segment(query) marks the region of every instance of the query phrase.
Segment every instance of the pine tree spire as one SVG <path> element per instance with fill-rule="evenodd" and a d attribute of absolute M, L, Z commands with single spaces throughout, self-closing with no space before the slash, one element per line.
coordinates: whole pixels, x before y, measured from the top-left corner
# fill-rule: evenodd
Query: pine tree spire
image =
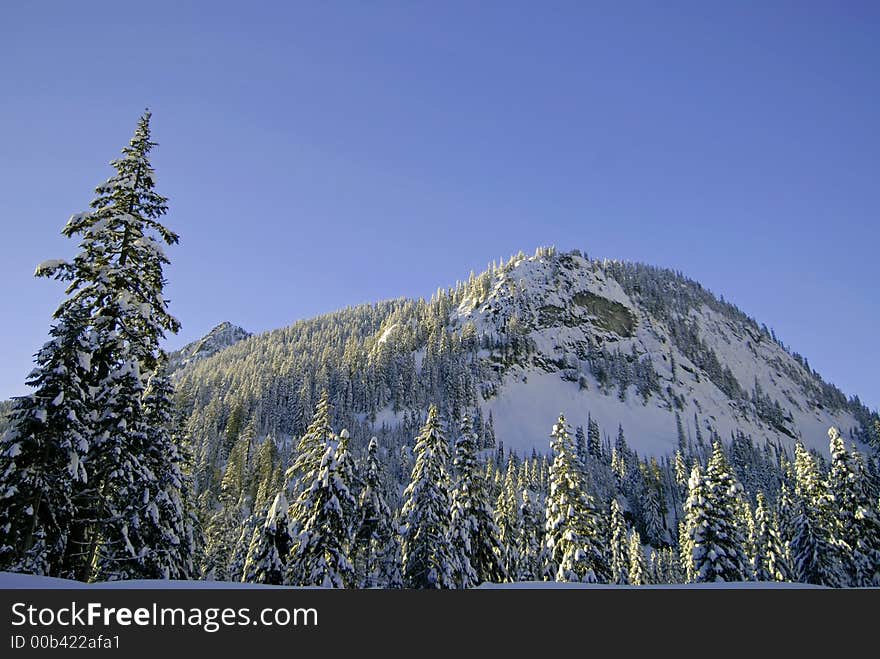
<path fill-rule="evenodd" d="M 466 588 L 474 586 L 485 581 L 498 582 L 505 580 L 508 576 L 502 560 L 505 548 L 500 539 L 501 532 L 493 518 L 493 513 L 484 477 L 477 461 L 477 444 L 470 418 L 466 416 L 462 419 L 454 453 L 451 498 L 450 541 L 455 559 L 457 587 Z"/>
<path fill-rule="evenodd" d="M 698 465 L 694 466 L 689 483 L 689 495 L 685 507 L 685 543 L 682 548 L 689 582 L 745 581 L 749 575 L 748 559 L 745 553 L 745 542 L 737 514 L 742 487 L 734 478 L 720 442 L 716 442 L 704 477 Z"/>
<path fill-rule="evenodd" d="M 116 173 L 98 187 L 89 211 L 71 216 L 61 234 L 79 240 L 79 251 L 71 261 L 51 260 L 38 266 L 35 275 L 67 282 L 66 297 L 56 310 L 55 346 L 42 352 L 32 382 L 39 390 L 19 406 L 12 443 L 19 445 L 16 469 L 43 469 L 36 464 L 50 465 L 60 476 L 58 451 L 65 453 L 68 478 L 54 477 L 55 495 L 34 498 L 33 512 L 53 517 L 38 524 L 40 538 L 26 529 L 19 546 L 30 554 L 25 569 L 91 580 L 190 574 L 192 546 L 191 527 L 186 524 L 180 495 L 187 485 L 180 476 L 179 460 L 171 440 L 170 386 L 162 385 L 163 402 L 156 395 L 145 398 L 145 387 L 164 356 L 158 345 L 167 332 L 177 332 L 180 323 L 168 312 L 163 267 L 169 263 L 162 245 L 176 245 L 179 237 L 159 222 L 168 209 L 167 200 L 154 190 L 155 174 L 148 156 L 155 144 L 150 137 L 150 112 L 139 118 L 134 134 L 118 159 L 111 161 Z M 34 441 L 44 442 L 45 449 L 40 456 L 29 453 Z M 33 419 L 42 423 L 46 425 L 37 441 Z M 19 489 L 20 497 L 34 497 L 33 488 Z M 49 408 L 42 400 L 55 388 Z M 42 371 L 54 360 L 51 377 Z M 0 564 L 9 552 L 0 547 Z M 32 479 L 38 490 L 46 481 Z M 63 432 L 56 422 L 70 424 Z"/>
<path fill-rule="evenodd" d="M 379 451 L 377 437 L 372 437 L 368 446 L 366 462 L 363 472 L 363 485 L 358 502 L 358 526 L 355 541 L 356 550 L 354 563 L 359 587 L 366 588 L 384 587 L 389 588 L 398 588 L 402 586 L 400 546 L 397 527 L 393 515 L 384 495 L 384 482 L 383 469 L 379 459 Z"/>
<path fill-rule="evenodd" d="M 426 422 L 416 439 L 415 451 L 415 461 L 410 482 L 404 493 L 402 539 L 404 584 L 412 588 L 455 588 L 455 562 L 454 553 L 449 541 L 450 518 L 449 479 L 447 468 L 449 457 L 449 446 L 443 432 L 437 407 L 431 405 Z"/>
<path fill-rule="evenodd" d="M 547 500 L 545 532 L 550 566 L 557 581 L 607 581 L 608 571 L 600 540 L 598 515 L 593 500 L 585 490 L 582 473 L 578 466 L 576 452 L 566 420 L 561 414 L 551 433 L 551 444 L 555 457 L 550 469 L 550 492 Z"/>

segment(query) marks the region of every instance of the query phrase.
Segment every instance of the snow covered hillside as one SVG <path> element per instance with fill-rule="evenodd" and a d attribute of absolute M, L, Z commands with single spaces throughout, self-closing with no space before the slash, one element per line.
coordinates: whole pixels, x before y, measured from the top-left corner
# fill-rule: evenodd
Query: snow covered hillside
<path fill-rule="evenodd" d="M 221 438 L 251 422 L 255 435 L 273 435 L 282 442 L 303 432 L 322 390 L 330 391 L 335 423 L 350 429 L 355 446 L 365 446 L 372 434 L 393 451 L 410 442 L 429 405 L 436 402 L 449 417 L 475 413 L 487 446 L 501 444 L 520 453 L 547 452 L 549 429 L 561 411 L 573 426 L 587 426 L 588 415 L 600 424 L 603 436 L 613 440 L 621 425 L 631 446 L 642 455 L 669 455 L 681 439 L 696 443 L 741 433 L 759 444 L 767 441 L 790 449 L 796 440 L 825 453 L 828 427 L 835 425 L 852 441 L 872 441 L 872 414 L 855 398 L 849 398 L 814 372 L 806 359 L 784 347 L 773 332 L 679 273 L 639 264 L 589 259 L 579 251 L 563 253 L 544 247 L 531 256 L 521 254 L 426 300 L 396 300 L 350 308 L 241 341 L 248 334 L 225 323 L 178 354 L 178 389 L 186 394 L 199 393 L 185 410 L 198 451 L 213 464 L 227 451 Z"/>
<path fill-rule="evenodd" d="M 737 429 L 757 439 L 792 444 L 797 437 L 808 446 L 824 452 L 828 426 L 851 430 L 860 424 L 847 409 L 827 410 L 818 400 L 814 374 L 768 335 L 748 320 L 702 302 L 668 320 L 650 311 L 640 294 L 629 296 L 614 276 L 617 264 L 589 261 L 577 253 L 543 258 L 520 258 L 494 275 L 488 296 L 464 298 L 451 317 L 454 330 L 473 322 L 479 334 L 504 335 L 513 323 L 533 349 L 525 361 L 502 369 L 497 394 L 482 402 L 484 413 L 492 412 L 496 436 L 510 448 L 521 452 L 544 446 L 548 420 L 562 412 L 575 425 L 586 425 L 588 412 L 610 434 L 622 423 L 633 446 L 641 453 L 651 455 L 672 453 L 677 441 L 676 411 L 691 438 L 699 427 L 707 438 L 714 432 L 727 440 Z M 693 337 L 675 329 L 683 324 L 694 328 Z"/>

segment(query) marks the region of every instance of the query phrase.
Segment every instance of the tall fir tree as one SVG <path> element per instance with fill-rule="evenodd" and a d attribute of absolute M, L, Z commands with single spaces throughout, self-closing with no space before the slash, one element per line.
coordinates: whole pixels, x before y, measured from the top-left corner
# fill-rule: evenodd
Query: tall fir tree
<path fill-rule="evenodd" d="M 580 581 L 589 582 L 606 581 L 608 572 L 600 540 L 598 516 L 594 502 L 585 489 L 582 474 L 578 466 L 575 448 L 564 416 L 560 416 L 551 434 L 551 444 L 555 457 L 550 469 L 550 490 L 546 505 L 545 541 L 549 556 L 549 568 L 557 581 Z"/>
<path fill-rule="evenodd" d="M 622 509 L 618 501 L 616 497 L 611 501 L 610 512 L 610 526 L 611 534 L 610 541 L 611 583 L 623 585 L 629 583 L 629 550 L 626 524 Z"/>
<path fill-rule="evenodd" d="M 677 439 L 678 443 L 677 450 L 682 456 L 687 456 L 690 452 L 687 440 L 680 415 L 677 411 L 675 414 L 676 421 Z"/>
<path fill-rule="evenodd" d="M 783 582 L 791 580 L 791 573 L 785 549 L 778 528 L 778 522 L 769 507 L 764 492 L 758 492 L 756 496 L 757 502 L 755 513 L 755 535 L 753 551 L 752 565 L 755 581 L 776 581 Z"/>
<path fill-rule="evenodd" d="M 737 515 L 738 503 L 741 496 L 741 486 L 733 477 L 721 444 L 716 442 L 705 476 L 701 474 L 699 467 L 695 465 L 689 484 L 689 496 L 685 508 L 686 518 L 687 547 L 690 551 L 687 568 L 689 580 L 698 582 L 739 581 L 747 580 L 749 571 L 748 561 L 745 551 L 745 543 Z"/>
<path fill-rule="evenodd" d="M 384 495 L 383 469 L 379 459 L 377 438 L 373 436 L 369 444 L 363 476 L 363 487 L 359 496 L 357 533 L 355 539 L 355 568 L 358 587 L 363 588 L 385 587 L 390 588 L 400 588 L 402 584 L 400 546 L 394 517 Z"/>
<path fill-rule="evenodd" d="M 588 418 L 587 435 L 588 433 L 587 446 L 589 455 L 598 460 L 603 457 L 603 453 L 601 445 L 600 430 L 597 422 L 596 422 L 588 412 Z"/>
<path fill-rule="evenodd" d="M 577 426 L 575 433 L 575 447 L 579 465 L 586 476 L 587 473 L 588 466 L 590 461 L 589 458 L 586 434 L 582 426 Z"/>
<path fill-rule="evenodd" d="M 340 588 L 350 588 L 355 586 L 354 566 L 351 561 L 351 553 L 357 521 L 355 516 L 357 503 L 353 489 L 355 481 L 353 460 L 348 447 L 349 436 L 347 430 L 342 430 L 338 437 L 333 437 L 328 441 L 315 478 L 308 489 L 304 491 L 294 507 L 298 521 L 287 569 L 287 583 L 294 585 Z"/>
<path fill-rule="evenodd" d="M 521 562 L 518 540 L 522 532 L 522 523 L 520 517 L 520 501 L 517 486 L 516 464 L 512 453 L 509 457 L 507 467 L 500 491 L 496 499 L 495 515 L 503 565 L 503 573 L 512 581 L 520 580 Z"/>
<path fill-rule="evenodd" d="M 146 380 L 158 364 L 161 353 L 159 343 L 166 333 L 179 331 L 179 322 L 168 313 L 163 268 L 168 262 L 162 244 L 175 245 L 179 238 L 159 221 L 167 211 L 167 199 L 154 191 L 155 174 L 148 157 L 155 144 L 150 138 L 150 114 L 147 110 L 139 120 L 133 137 L 120 158 L 111 163 L 117 173 L 97 187 L 90 211 L 72 216 L 61 233 L 69 238 L 80 237 L 79 252 L 72 261 L 55 260 L 42 263 L 35 274 L 67 282 L 66 298 L 55 312 L 56 319 L 70 327 L 78 326 L 93 346 L 81 381 L 89 395 L 84 401 L 90 413 L 80 420 L 88 424 L 87 483 L 77 481 L 72 496 L 75 514 L 70 524 L 62 571 L 80 579 L 119 579 L 156 574 L 149 556 L 166 552 L 167 548 L 146 543 L 171 541 L 171 535 L 158 537 L 145 531 L 151 512 L 148 426 L 140 403 Z"/>
<path fill-rule="evenodd" d="M 10 427 L 0 438 L 0 570 L 11 570 L 43 575 L 63 576 L 62 564 L 68 548 L 68 537 L 76 512 L 73 499 L 76 488 L 88 481 L 84 460 L 88 450 L 90 403 L 87 391 L 87 376 L 92 347 L 83 331 L 84 314 L 71 311 L 52 327 L 51 338 L 36 355 L 37 365 L 26 382 L 35 389 L 34 393 L 15 400 L 11 413 Z"/>
<path fill-rule="evenodd" d="M 641 539 L 637 531 L 633 530 L 630 535 L 628 545 L 628 580 L 631 585 L 642 585 L 646 583 L 647 573 L 644 551 L 642 546 Z"/>
<path fill-rule="evenodd" d="M 857 452 L 847 450 L 837 428 L 831 427 L 828 432 L 830 443 L 831 461 L 827 489 L 833 505 L 832 533 L 846 572 L 848 585 L 859 587 L 878 585 L 877 579 L 880 574 L 880 526 L 870 491 L 869 481 L 864 471 L 864 464 Z"/>
<path fill-rule="evenodd" d="M 243 570 L 242 582 L 279 585 L 283 583 L 285 572 L 285 562 L 293 542 L 289 529 L 288 512 L 289 505 L 283 492 L 279 492 L 276 496 L 268 510 L 264 523 L 254 531 Z"/>
<path fill-rule="evenodd" d="M 402 545 L 404 582 L 407 587 L 432 589 L 439 588 L 452 588 L 456 587 L 455 574 L 456 569 L 454 551 L 449 541 L 450 517 L 449 477 L 447 467 L 449 460 L 449 446 L 443 431 L 437 406 L 430 406 L 426 423 L 422 427 L 415 443 L 415 460 L 410 481 L 404 493 L 404 504 L 402 510 Z"/>
<path fill-rule="evenodd" d="M 703 477 L 699 464 L 695 464 L 689 478 L 688 498 L 685 503 L 683 518 L 679 521 L 678 530 L 678 562 L 684 583 L 692 583 L 696 581 L 696 575 L 694 557 L 694 540 L 691 532 L 695 524 L 702 523 L 703 511 L 701 503 L 705 498 L 705 490 Z"/>
<path fill-rule="evenodd" d="M 664 519 L 663 505 L 660 501 L 665 501 L 659 477 L 650 472 L 645 480 L 644 495 L 641 508 L 647 542 L 653 546 L 658 547 L 666 543 L 667 535 Z"/>
<path fill-rule="evenodd" d="M 482 472 L 477 462 L 477 443 L 470 420 L 466 415 L 462 421 L 455 447 L 453 462 L 453 485 L 451 495 L 450 540 L 455 557 L 457 588 L 469 588 L 485 581 L 494 582 L 504 581 L 508 577 L 502 558 L 505 548 L 501 543 L 499 529 L 493 518 L 493 512 Z"/>
<path fill-rule="evenodd" d="M 328 391 L 324 390 L 316 406 L 312 420 L 303 436 L 299 439 L 295 458 L 293 463 L 286 473 L 287 489 L 294 497 L 294 504 L 303 492 L 310 487 L 320 466 L 321 461 L 326 451 L 328 441 L 334 436 L 331 426 L 331 410 Z"/>
<path fill-rule="evenodd" d="M 815 459 L 799 441 L 795 447 L 795 498 L 792 525 L 791 554 L 795 576 L 800 582 L 839 588 L 846 581 L 837 546 L 834 542 L 832 524 L 831 502 Z"/>
<path fill-rule="evenodd" d="M 533 501 L 532 496 L 527 488 L 522 488 L 520 508 L 521 533 L 518 545 L 520 560 L 520 579 L 526 581 L 541 580 L 543 576 L 544 551 L 543 532 L 541 520 L 538 514 L 539 507 Z"/>

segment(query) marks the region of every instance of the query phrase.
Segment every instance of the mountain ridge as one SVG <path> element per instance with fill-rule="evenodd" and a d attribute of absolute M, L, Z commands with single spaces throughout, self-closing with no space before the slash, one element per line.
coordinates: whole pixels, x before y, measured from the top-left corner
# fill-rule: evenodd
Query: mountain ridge
<path fill-rule="evenodd" d="M 179 388 L 200 391 L 201 400 L 183 410 L 193 426 L 206 415 L 208 391 L 222 399 L 210 415 L 213 427 L 225 427 L 232 414 L 251 421 L 258 432 L 296 437 L 311 416 L 311 407 L 322 389 L 330 390 L 339 422 L 353 428 L 354 437 L 400 433 L 399 442 L 429 403 L 437 402 L 454 417 L 473 409 L 488 438 L 520 452 L 546 449 L 546 427 L 561 410 L 579 426 L 596 417 L 608 436 L 621 424 L 638 450 L 655 455 L 672 453 L 678 440 L 678 423 L 690 441 L 743 433 L 757 440 L 791 446 L 797 438 L 816 450 L 824 447 L 827 426 L 836 425 L 853 441 L 872 442 L 870 409 L 820 378 L 803 357 L 788 350 L 770 330 L 692 280 L 670 270 L 620 261 L 591 259 L 578 250 L 561 254 L 553 248 L 539 248 L 532 257 L 520 254 L 426 300 L 399 299 L 351 307 L 238 341 L 180 367 Z"/>

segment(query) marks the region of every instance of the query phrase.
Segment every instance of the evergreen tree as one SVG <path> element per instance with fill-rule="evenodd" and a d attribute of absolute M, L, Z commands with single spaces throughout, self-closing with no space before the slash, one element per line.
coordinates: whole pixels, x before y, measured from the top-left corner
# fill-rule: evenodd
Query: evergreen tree
<path fill-rule="evenodd" d="M 516 466 L 512 453 L 509 458 L 506 473 L 496 502 L 495 513 L 504 572 L 511 580 L 516 581 L 520 579 L 520 561 L 518 540 L 522 532 L 522 526 L 519 514 L 519 494 L 517 490 Z"/>
<path fill-rule="evenodd" d="M 611 451 L 611 470 L 615 477 L 618 490 L 623 490 L 624 483 L 627 475 L 627 467 L 624 455 L 618 451 L 617 447 L 613 447 Z"/>
<path fill-rule="evenodd" d="M 822 480 L 815 459 L 799 441 L 795 447 L 795 497 L 791 546 L 791 552 L 794 572 L 799 582 L 835 587 L 842 585 L 845 580 L 838 553 L 831 534 L 831 519 L 829 495 Z"/>
<path fill-rule="evenodd" d="M 354 586 L 354 568 L 351 562 L 351 547 L 355 531 L 357 502 L 352 491 L 354 483 L 354 468 L 351 455 L 348 449 L 348 432 L 344 429 L 337 438 L 334 434 L 328 442 L 315 478 L 293 508 L 298 516 L 297 530 L 290 555 L 286 579 L 291 585 L 318 586 L 337 588 L 349 588 Z"/>
<path fill-rule="evenodd" d="M 594 582 L 607 579 L 607 569 L 601 547 L 597 514 L 592 498 L 585 492 L 582 473 L 578 468 L 575 450 L 564 416 L 560 415 L 551 435 L 551 444 L 555 457 L 550 469 L 550 491 L 546 506 L 545 541 L 549 556 L 549 563 L 557 581 L 583 581 Z"/>
<path fill-rule="evenodd" d="M 117 173 L 98 187 L 90 211 L 72 216 L 62 232 L 67 238 L 80 237 L 80 251 L 71 262 L 56 260 L 39 265 L 36 274 L 67 282 L 67 297 L 54 314 L 67 327 L 78 327 L 93 346 L 80 382 L 90 395 L 86 400 L 89 413 L 83 417 L 90 440 L 85 461 L 88 485 L 78 480 L 72 496 L 75 514 L 70 526 L 62 571 L 81 579 L 115 579 L 154 575 L 156 566 L 150 557 L 174 552 L 176 548 L 146 543 L 172 541 L 173 534 L 152 534 L 146 531 L 152 511 L 150 496 L 150 467 L 148 429 L 141 402 L 146 377 L 157 367 L 161 352 L 158 344 L 167 332 L 178 332 L 179 322 L 168 313 L 164 290 L 163 266 L 169 263 L 161 244 L 175 245 L 179 238 L 158 221 L 167 211 L 167 199 L 154 192 L 155 175 L 148 156 L 155 143 L 150 140 L 150 112 L 145 112 L 121 158 L 111 162 Z"/>
<path fill-rule="evenodd" d="M 689 479 L 689 490 L 688 501 L 694 500 L 689 506 L 686 500 L 684 511 L 684 518 L 680 520 L 678 527 L 678 562 L 684 583 L 692 583 L 696 581 L 696 572 L 694 568 L 694 552 L 695 548 L 691 530 L 702 521 L 702 509 L 701 504 L 705 497 L 704 479 L 698 464 L 695 464 Z"/>
<path fill-rule="evenodd" d="M 626 524 L 621 507 L 618 501 L 615 497 L 611 502 L 610 511 L 611 545 L 610 549 L 611 565 L 611 583 L 624 585 L 629 583 L 629 542 L 627 536 Z"/>
<path fill-rule="evenodd" d="M 276 496 L 269 509 L 264 523 L 255 530 L 244 566 L 242 582 L 279 585 L 283 583 L 285 572 L 285 560 L 293 543 L 288 522 L 288 511 L 289 505 L 283 492 L 279 492 Z"/>
<path fill-rule="evenodd" d="M 578 459 L 578 463 L 581 469 L 586 476 L 589 463 L 589 458 L 586 435 L 582 426 L 577 426 L 575 433 L 575 446 Z"/>
<path fill-rule="evenodd" d="M 278 491 L 282 486 L 282 481 L 279 475 L 279 461 L 277 442 L 272 436 L 267 436 L 257 449 L 253 471 L 254 481 L 256 485 L 254 510 L 267 510 Z"/>
<path fill-rule="evenodd" d="M 144 556 L 144 575 L 165 579 L 186 579 L 193 576 L 194 532 L 187 496 L 190 489 L 189 478 L 184 474 L 185 457 L 181 451 L 179 434 L 175 432 L 173 416 L 173 388 L 162 362 L 149 380 L 143 399 L 143 410 L 146 428 L 145 467 L 147 503 L 143 535 L 147 552 Z"/>
<path fill-rule="evenodd" d="M 832 530 L 838 550 L 844 561 L 849 585 L 861 587 L 875 585 L 875 580 L 880 574 L 880 527 L 862 462 L 857 453 L 847 451 L 839 431 L 833 427 L 828 431 L 832 462 L 828 477 L 828 492 L 833 502 L 834 516 Z"/>
<path fill-rule="evenodd" d="M 690 453 L 681 418 L 679 413 L 675 413 L 678 445 L 677 452 L 683 456 L 689 455 Z"/>
<path fill-rule="evenodd" d="M 505 548 L 500 541 L 500 531 L 493 518 L 493 513 L 483 476 L 477 462 L 477 444 L 469 417 L 464 417 L 455 447 L 453 463 L 453 476 L 454 480 L 451 496 L 450 541 L 455 558 L 457 587 L 467 588 L 485 581 L 498 582 L 506 580 L 507 573 L 501 559 Z"/>
<path fill-rule="evenodd" d="M 630 535 L 628 546 L 628 579 L 630 584 L 635 585 L 644 585 L 647 571 L 645 564 L 645 557 L 640 537 L 637 531 L 633 530 Z"/>
<path fill-rule="evenodd" d="M 658 547 L 666 542 L 666 530 L 664 522 L 664 514 L 661 505 L 661 500 L 664 500 L 659 481 L 649 477 L 645 490 L 645 496 L 641 507 L 647 543 Z"/>
<path fill-rule="evenodd" d="M 743 494 L 735 501 L 736 515 L 736 520 L 738 524 L 740 535 L 743 541 L 742 549 L 747 560 L 745 572 L 744 571 L 745 579 L 750 580 L 754 580 L 754 559 L 757 553 L 757 531 L 753 514 L 749 503 Z"/>
<path fill-rule="evenodd" d="M 356 551 L 355 565 L 358 587 L 371 588 L 382 586 L 390 588 L 398 588 L 402 586 L 400 547 L 393 515 L 383 493 L 383 471 L 379 460 L 377 439 L 373 437 L 370 441 L 363 475 L 364 483 L 359 498 L 358 513 L 359 517 L 358 528 L 355 541 Z"/>
<path fill-rule="evenodd" d="M 540 580 L 543 574 L 543 534 L 540 521 L 528 489 L 523 488 L 521 494 L 520 514 L 521 524 L 521 533 L 518 548 L 520 559 L 520 579 L 524 581 Z"/>
<path fill-rule="evenodd" d="M 597 460 L 601 459 L 603 454 L 601 446 L 600 434 L 600 430 L 597 422 L 588 414 L 588 424 L 587 428 L 588 438 L 587 444 L 588 452 L 593 458 Z"/>
<path fill-rule="evenodd" d="M 316 407 L 313 418 L 305 433 L 298 442 L 296 456 L 292 466 L 288 470 L 286 474 L 288 490 L 295 494 L 294 504 L 301 494 L 310 487 L 320 467 L 321 460 L 326 452 L 328 442 L 334 435 L 331 426 L 331 414 L 329 398 L 329 394 L 325 389 Z"/>
<path fill-rule="evenodd" d="M 683 501 L 687 494 L 687 490 L 689 477 L 689 472 L 687 464 L 681 451 L 677 449 L 674 455 L 675 481 L 680 501 Z"/>
<path fill-rule="evenodd" d="M 265 514 L 259 515 L 256 511 L 247 517 L 242 526 L 240 532 L 227 561 L 225 567 L 226 580 L 232 582 L 246 581 L 245 574 L 245 567 L 252 542 L 260 534 L 260 528 L 265 522 L 271 503 L 264 507 Z"/>
<path fill-rule="evenodd" d="M 758 492 L 755 516 L 755 538 L 752 565 L 755 581 L 791 581 L 791 574 L 787 558 L 779 532 L 777 521 L 770 510 L 763 492 Z"/>
<path fill-rule="evenodd" d="M 403 570 L 405 586 L 412 588 L 455 588 L 455 555 L 449 541 L 450 518 L 449 481 L 447 466 L 449 459 L 449 446 L 443 433 L 437 407 L 431 405 L 426 422 L 416 439 L 415 450 L 415 461 L 410 482 L 404 493 L 402 536 Z"/>
<path fill-rule="evenodd" d="M 73 498 L 75 488 L 87 480 L 84 458 L 88 451 L 89 404 L 84 379 L 89 366 L 91 347 L 82 330 L 82 314 L 61 319 L 51 330 L 52 339 L 36 354 L 37 366 L 26 382 L 36 390 L 32 394 L 15 400 L 11 413 L 10 427 L 0 438 L 0 570 L 11 570 L 43 575 L 61 575 L 71 525 L 76 513 Z"/>
<path fill-rule="evenodd" d="M 794 536 L 796 509 L 791 490 L 787 482 L 782 482 L 777 502 L 776 511 L 780 536 L 783 546 L 783 551 L 790 568 L 794 568 L 791 559 L 791 542 Z M 795 578 L 793 572 L 791 577 Z"/>
<path fill-rule="evenodd" d="M 724 581 L 742 581 L 748 577 L 748 566 L 744 548 L 745 544 L 737 518 L 738 501 L 741 494 L 741 487 L 731 474 L 729 464 L 720 443 L 716 443 L 704 478 L 698 466 L 694 467 L 689 484 L 689 497 L 685 506 L 686 518 L 687 547 L 691 550 L 687 567 L 689 580 L 701 582 Z"/>

